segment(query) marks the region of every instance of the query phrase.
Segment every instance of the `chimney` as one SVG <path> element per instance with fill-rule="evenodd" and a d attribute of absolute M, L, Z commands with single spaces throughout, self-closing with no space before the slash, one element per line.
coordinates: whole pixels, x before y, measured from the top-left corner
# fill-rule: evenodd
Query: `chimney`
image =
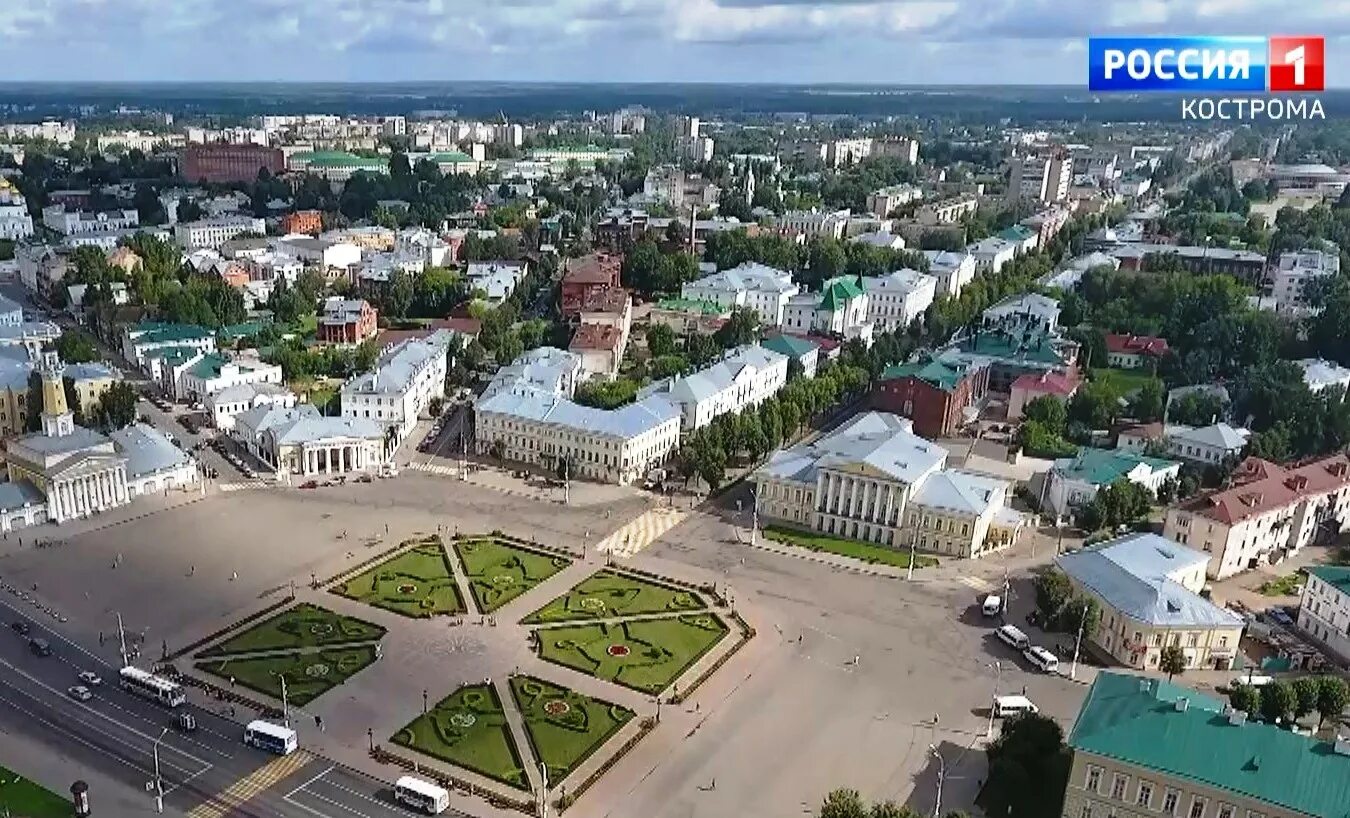
<path fill-rule="evenodd" d="M 1175 702 L 1175 710 L 1178 712 L 1187 712 L 1189 704 L 1189 701 L 1187 697 L 1179 697 Z"/>
<path fill-rule="evenodd" d="M 1248 716 L 1246 712 L 1239 710 L 1232 710 L 1228 715 L 1228 721 L 1230 725 L 1240 726 L 1246 723 Z"/>

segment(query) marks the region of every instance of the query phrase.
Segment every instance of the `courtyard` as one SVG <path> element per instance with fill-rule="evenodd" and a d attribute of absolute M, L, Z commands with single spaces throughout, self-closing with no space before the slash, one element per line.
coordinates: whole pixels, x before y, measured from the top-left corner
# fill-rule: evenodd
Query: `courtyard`
<path fill-rule="evenodd" d="M 685 588 L 670 587 L 617 571 L 606 569 L 596 573 L 571 589 L 568 593 L 553 600 L 524 619 L 522 624 L 533 625 L 566 622 L 587 619 L 605 619 L 617 617 L 699 610 L 706 608 L 706 604 L 697 593 Z"/>

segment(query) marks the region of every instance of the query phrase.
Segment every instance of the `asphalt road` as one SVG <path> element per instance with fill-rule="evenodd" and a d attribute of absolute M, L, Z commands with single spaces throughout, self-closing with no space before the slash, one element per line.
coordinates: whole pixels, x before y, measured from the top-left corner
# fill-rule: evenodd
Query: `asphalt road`
<path fill-rule="evenodd" d="M 102 816 L 139 815 L 153 811 L 154 749 L 157 740 L 165 812 L 195 818 L 224 818 L 228 816 L 320 816 L 324 818 L 389 818 L 413 814 L 393 803 L 388 785 L 304 750 L 304 727 L 297 725 L 301 733 L 301 752 L 284 759 L 242 745 L 242 726 L 192 702 L 172 711 L 123 691 L 116 683 L 117 669 L 46 626 L 42 613 L 31 611 L 8 590 L 0 590 L 0 617 L 5 623 L 0 638 L 0 725 L 20 740 L 54 746 L 79 767 L 145 792 L 143 808 L 128 805 L 126 799 L 106 799 L 100 808 L 100 792 L 90 790 L 95 814 Z M 84 670 L 92 670 L 104 679 L 88 702 L 75 701 L 67 692 Z M 27 638 L 10 629 L 15 621 L 28 622 L 33 634 L 49 639 L 54 649 L 50 657 L 38 657 L 29 650 Z M 172 724 L 181 711 L 195 715 L 198 730 L 186 734 Z"/>

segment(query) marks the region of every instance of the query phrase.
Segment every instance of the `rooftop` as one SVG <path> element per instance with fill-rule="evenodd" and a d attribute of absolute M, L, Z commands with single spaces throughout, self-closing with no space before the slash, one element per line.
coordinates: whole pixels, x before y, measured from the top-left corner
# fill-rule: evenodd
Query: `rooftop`
<path fill-rule="evenodd" d="M 136 423 L 123 429 L 112 432 L 109 436 L 113 441 L 119 453 L 127 459 L 126 472 L 128 477 L 138 477 L 179 467 L 191 460 L 190 456 L 172 443 L 159 431 L 146 424 Z"/>
<path fill-rule="evenodd" d="M 892 365 L 884 370 L 881 376 L 881 380 L 890 380 L 914 378 L 944 391 L 953 391 L 970 371 L 970 366 L 960 362 L 946 362 L 936 359 L 912 363 Z"/>
<path fill-rule="evenodd" d="M 1310 574 L 1335 588 L 1342 593 L 1350 596 L 1350 567 L 1319 565 L 1307 569 Z"/>
<path fill-rule="evenodd" d="M 835 431 L 810 443 L 802 444 L 778 451 L 756 472 L 775 478 L 814 486 L 819 469 L 862 464 L 910 485 L 919 482 L 946 463 L 947 451 L 938 445 L 913 434 L 911 421 L 889 413 L 869 412 L 858 415 Z"/>
<path fill-rule="evenodd" d="M 696 312 L 708 316 L 718 316 L 728 314 L 730 310 L 719 305 L 714 302 L 702 299 L 680 298 L 667 298 L 660 301 L 654 305 L 656 309 L 678 312 Z"/>
<path fill-rule="evenodd" d="M 1123 334 L 1107 333 L 1105 337 L 1105 342 L 1108 352 L 1123 354 L 1146 355 L 1158 357 L 1166 354 L 1169 349 L 1167 339 L 1151 336 L 1140 336 L 1129 334 Z"/>
<path fill-rule="evenodd" d="M 690 404 L 711 398 L 723 392 L 746 375 L 770 368 L 783 359 L 783 355 L 758 345 L 746 345 L 731 351 L 720 361 L 704 369 L 682 378 L 675 379 L 668 384 L 665 393 L 670 400 L 683 404 Z"/>
<path fill-rule="evenodd" d="M 1151 472 L 1180 466 L 1177 462 L 1159 458 L 1146 457 L 1119 450 L 1110 450 L 1082 447 L 1075 457 L 1056 460 L 1054 470 L 1065 477 L 1094 485 L 1107 485 L 1126 477 L 1141 465 L 1147 466 Z"/>
<path fill-rule="evenodd" d="M 614 352 L 618 350 L 623 340 L 623 334 L 619 328 L 609 325 L 586 323 L 579 326 L 571 341 L 569 348 L 575 350 L 600 350 Z"/>
<path fill-rule="evenodd" d="M 795 292 L 797 288 L 788 272 L 755 262 L 745 262 L 734 268 L 718 272 L 689 283 L 684 286 L 727 291 L 754 290 L 764 290 L 776 292 Z"/>
<path fill-rule="evenodd" d="M 818 345 L 807 339 L 795 336 L 779 334 L 763 340 L 759 345 L 766 349 L 793 358 L 799 358 L 819 349 Z"/>
<path fill-rule="evenodd" d="M 1055 562 L 1067 575 L 1099 596 L 1112 608 L 1137 621 L 1159 627 L 1241 627 L 1244 621 L 1237 615 L 1206 600 L 1178 581 L 1183 574 L 1206 565 L 1209 559 L 1206 555 L 1154 534 L 1138 533 L 1058 556 Z"/>
<path fill-rule="evenodd" d="M 1219 521 L 1230 525 L 1295 503 L 1305 497 L 1328 493 L 1350 484 L 1350 458 L 1342 452 L 1300 466 L 1286 467 L 1258 458 L 1249 457 L 1239 465 L 1233 476 L 1234 486 L 1193 497 L 1177 507 L 1181 510 Z"/>
<path fill-rule="evenodd" d="M 520 419 L 612 438 L 631 439 L 679 418 L 679 409 L 661 396 L 653 395 L 613 410 L 606 410 L 583 406 L 561 395 L 518 382 L 504 386 L 489 397 L 478 402 L 475 407 L 476 413 L 497 413 Z"/>
<path fill-rule="evenodd" d="M 1324 818 L 1346 818 L 1350 813 L 1350 756 L 1336 753 L 1331 745 L 1270 725 L 1253 722 L 1232 724 L 1217 699 L 1155 679 L 1105 672 L 1099 674 L 1084 702 L 1067 742 L 1074 750 L 1091 753 L 1273 804 L 1293 812 Z M 1179 697 L 1188 700 L 1184 710 L 1177 707 Z"/>
<path fill-rule="evenodd" d="M 343 394 L 365 393 L 402 394 L 410 388 L 415 377 L 429 361 L 438 355 L 445 356 L 452 341 L 452 333 L 447 330 L 438 330 L 425 338 L 406 340 L 381 354 L 373 370 L 350 380 L 342 388 Z"/>
<path fill-rule="evenodd" d="M 912 501 L 919 506 L 978 516 L 982 515 L 995 505 L 995 498 L 1006 493 L 1010 483 L 998 479 L 960 470 L 941 470 L 930 475 L 913 494 Z"/>
<path fill-rule="evenodd" d="M 1038 394 L 1050 394 L 1065 397 L 1071 396 L 1078 388 L 1081 382 L 1077 378 L 1061 373 L 1046 371 L 1047 372 L 1025 374 L 1013 381 L 1011 388 Z"/>

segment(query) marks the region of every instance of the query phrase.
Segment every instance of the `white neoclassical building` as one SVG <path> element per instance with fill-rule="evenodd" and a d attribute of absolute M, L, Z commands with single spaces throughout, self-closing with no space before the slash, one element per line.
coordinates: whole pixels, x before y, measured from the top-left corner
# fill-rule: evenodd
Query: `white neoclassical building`
<path fill-rule="evenodd" d="M 346 418 L 374 420 L 386 430 L 392 451 L 408 436 L 420 415 L 434 398 L 443 397 L 449 351 L 457 336 L 450 331 L 439 330 L 425 338 L 407 340 L 384 351 L 371 371 L 348 381 L 341 389 L 342 416 Z"/>
<path fill-rule="evenodd" d="M 642 395 L 659 394 L 681 409 L 683 431 L 689 432 L 706 426 L 719 416 L 738 413 L 747 408 L 757 406 L 779 391 L 786 384 L 789 357 L 757 345 L 747 345 L 731 351 L 720 361 L 691 375 L 666 381 L 644 391 Z"/>

